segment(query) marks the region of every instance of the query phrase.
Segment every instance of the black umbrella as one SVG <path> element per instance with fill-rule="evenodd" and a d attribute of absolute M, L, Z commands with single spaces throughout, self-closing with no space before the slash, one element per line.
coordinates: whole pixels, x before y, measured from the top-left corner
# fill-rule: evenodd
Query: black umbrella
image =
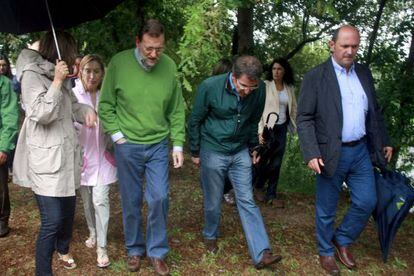
<path fill-rule="evenodd" d="M 396 171 L 386 171 L 384 170 L 380 173 L 375 170 L 375 177 L 378 201 L 376 208 L 373 213 L 377 226 L 378 235 L 382 252 L 383 260 L 385 263 L 387 260 L 390 248 L 398 230 L 408 213 L 410 208 L 413 204 L 414 200 L 414 188 L 407 177 Z"/>
<path fill-rule="evenodd" d="M 52 30 L 53 34 L 55 33 L 55 28 L 64 29 L 72 27 L 84 22 L 96 19 L 101 18 L 124 0 L 72 0 L 67 2 L 55 0 L 1 0 L 0 25 L 0 32 L 16 34 L 21 34 L 48 30 Z M 58 44 L 55 36 L 55 41 L 60 59 L 60 54 Z"/>
<path fill-rule="evenodd" d="M 269 158 L 272 154 L 272 151 L 277 148 L 277 144 L 275 129 L 276 131 L 276 123 L 277 123 L 279 119 L 279 115 L 275 112 L 270 112 L 267 116 L 265 125 L 263 129 L 262 136 L 264 143 L 258 146 L 257 148 L 257 152 L 260 157 L 260 164 L 264 164 Z M 269 127 L 269 122 L 270 118 L 272 115 L 276 116 L 276 119 L 274 124 L 273 127 Z"/>

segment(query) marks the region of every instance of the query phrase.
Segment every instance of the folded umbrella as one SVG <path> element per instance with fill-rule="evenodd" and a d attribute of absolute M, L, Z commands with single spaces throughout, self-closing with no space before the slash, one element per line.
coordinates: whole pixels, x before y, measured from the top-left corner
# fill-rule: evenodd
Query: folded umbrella
<path fill-rule="evenodd" d="M 276 147 L 275 142 L 276 144 L 276 135 L 274 132 L 275 126 L 279 119 L 279 115 L 275 112 L 270 112 L 267 116 L 264 128 L 263 127 L 262 137 L 264 141 L 264 143 L 258 146 L 257 149 L 258 155 L 259 155 L 261 159 L 260 164 L 266 163 L 271 155 L 273 149 L 277 148 Z M 269 122 L 270 118 L 273 114 L 276 118 L 273 128 L 269 126 Z"/>
<path fill-rule="evenodd" d="M 414 201 L 414 188 L 407 177 L 396 171 L 387 171 L 383 170 L 382 172 L 375 171 L 375 177 L 378 202 L 373 214 L 373 216 L 377 226 L 378 235 L 382 252 L 383 262 L 387 261 L 390 249 L 399 228 L 409 212 L 409 210 Z"/>

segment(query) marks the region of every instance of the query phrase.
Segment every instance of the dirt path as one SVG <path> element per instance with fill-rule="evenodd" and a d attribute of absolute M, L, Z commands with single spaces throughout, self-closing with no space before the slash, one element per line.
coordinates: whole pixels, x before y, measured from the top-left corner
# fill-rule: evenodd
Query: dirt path
<path fill-rule="evenodd" d="M 223 203 L 223 209 L 221 233 L 222 237 L 219 241 L 220 250 L 217 255 L 207 254 L 202 242 L 201 232 L 203 220 L 202 211 L 202 195 L 198 180 L 198 170 L 187 162 L 185 168 L 171 171 L 171 180 L 169 224 L 169 239 L 171 251 L 167 260 L 174 275 L 324 275 L 319 266 L 314 233 L 314 197 L 286 193 L 287 208 L 278 210 L 271 206 L 260 205 L 274 251 L 282 254 L 284 258 L 281 263 L 269 269 L 258 271 L 252 267 L 236 209 Z M 33 275 L 34 267 L 34 251 L 39 222 L 38 210 L 31 191 L 11 184 L 10 189 L 12 205 L 12 213 L 10 224 L 12 231 L 8 237 L 0 240 L 0 275 Z M 94 250 L 86 248 L 83 243 L 88 234 L 81 201 L 78 197 L 77 208 L 71 251 L 75 258 L 79 267 L 72 271 L 66 271 L 54 264 L 55 275 L 129 275 L 125 267 L 125 253 L 123 241 L 122 217 L 118 187 L 114 185 L 111 190 L 111 215 L 108 238 L 109 242 L 108 249 L 112 265 L 106 269 L 97 269 Z M 368 226 L 358 241 L 353 247 L 353 252 L 358 262 L 358 268 L 354 273 L 341 266 L 342 275 L 414 275 L 414 216 L 410 215 L 401 228 L 393 247 L 388 264 L 382 263 L 376 231 L 372 222 Z M 154 271 L 149 262 L 145 259 L 139 275 L 153 275 Z M 343 196 L 341 206 L 347 205 L 347 198 Z M 343 208 L 338 212 L 343 213 Z"/>

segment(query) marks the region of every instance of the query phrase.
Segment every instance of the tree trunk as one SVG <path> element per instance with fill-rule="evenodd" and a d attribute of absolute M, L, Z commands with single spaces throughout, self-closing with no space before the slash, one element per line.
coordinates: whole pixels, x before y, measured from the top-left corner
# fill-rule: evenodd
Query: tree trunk
<path fill-rule="evenodd" d="M 414 27 L 411 32 L 412 37 L 411 38 L 411 42 L 410 46 L 409 55 L 407 59 L 406 66 L 406 68 L 405 68 L 408 75 L 409 75 L 414 73 Z"/>
<path fill-rule="evenodd" d="M 149 19 L 147 18 L 146 17 L 146 13 L 145 9 L 148 3 L 148 1 L 146 0 L 136 0 L 137 4 L 137 6 L 136 15 L 138 20 L 139 28 L 143 25 L 146 19 Z"/>
<path fill-rule="evenodd" d="M 382 16 L 385 5 L 387 1 L 388 0 L 380 0 L 379 7 L 376 16 L 374 24 L 373 29 L 369 38 L 369 44 L 365 59 L 366 61 L 366 65 L 369 65 L 371 62 L 372 57 L 372 53 L 376 38 L 377 38 L 378 30 L 380 25 L 380 21 Z"/>
<path fill-rule="evenodd" d="M 246 7 L 242 7 L 238 9 L 237 18 L 237 24 L 238 22 L 237 31 L 238 35 L 237 44 L 237 54 L 241 55 L 246 54 L 253 54 L 253 6 Z"/>

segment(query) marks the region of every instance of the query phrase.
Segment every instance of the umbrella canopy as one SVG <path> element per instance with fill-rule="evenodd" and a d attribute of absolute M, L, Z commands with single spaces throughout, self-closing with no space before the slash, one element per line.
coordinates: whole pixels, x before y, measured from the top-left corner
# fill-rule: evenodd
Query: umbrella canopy
<path fill-rule="evenodd" d="M 393 241 L 399 228 L 407 215 L 414 201 L 414 188 L 407 177 L 396 171 L 384 171 L 380 173 L 375 170 L 375 177 L 378 201 L 376 208 L 373 213 L 377 226 L 378 235 L 382 252 L 383 261 L 386 262 Z"/>
<path fill-rule="evenodd" d="M 56 0 L 1 0 L 0 25 L 0 32 L 16 34 L 21 34 L 49 30 L 51 29 L 51 23 L 48 15 L 47 4 L 48 4 L 52 20 L 55 28 L 64 29 L 72 27 L 84 22 L 96 19 L 101 18 L 123 1 L 121 0 L 73 0 L 68 2 L 64 2 Z"/>

